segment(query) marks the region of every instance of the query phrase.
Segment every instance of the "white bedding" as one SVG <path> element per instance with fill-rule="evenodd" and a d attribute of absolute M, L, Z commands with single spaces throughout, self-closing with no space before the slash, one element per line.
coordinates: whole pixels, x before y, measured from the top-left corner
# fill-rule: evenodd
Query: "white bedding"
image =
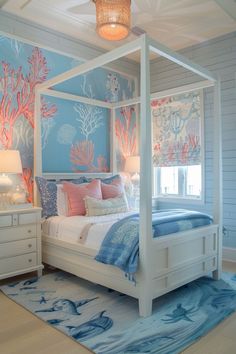
<path fill-rule="evenodd" d="M 101 244 L 106 234 L 109 229 L 114 223 L 120 219 L 129 215 L 134 214 L 134 212 L 128 212 L 124 213 L 114 214 L 99 216 L 93 216 L 89 217 L 85 216 L 75 216 L 71 217 L 59 216 L 50 217 L 50 218 L 44 221 L 42 227 L 44 235 L 74 244 L 83 244 L 92 249 L 99 250 Z"/>

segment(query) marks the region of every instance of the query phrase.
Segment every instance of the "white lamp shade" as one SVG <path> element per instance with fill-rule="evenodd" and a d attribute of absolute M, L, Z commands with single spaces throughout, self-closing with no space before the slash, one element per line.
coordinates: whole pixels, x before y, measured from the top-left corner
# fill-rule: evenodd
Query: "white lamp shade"
<path fill-rule="evenodd" d="M 22 172 L 22 165 L 19 151 L 17 150 L 0 150 L 0 173 L 13 174 L 21 174 Z"/>
<path fill-rule="evenodd" d="M 140 170 L 140 156 L 130 156 L 126 158 L 124 171 L 130 173 L 138 173 Z"/>

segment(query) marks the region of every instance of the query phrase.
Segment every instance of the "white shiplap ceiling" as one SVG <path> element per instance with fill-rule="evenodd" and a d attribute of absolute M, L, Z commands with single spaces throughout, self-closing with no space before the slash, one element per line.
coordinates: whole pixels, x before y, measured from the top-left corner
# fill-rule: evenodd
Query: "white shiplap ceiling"
<path fill-rule="evenodd" d="M 132 0 L 132 26 L 137 26 L 143 29 L 153 38 L 173 49 L 178 50 L 236 30 L 236 0 Z M 111 42 L 103 40 L 96 34 L 96 27 L 95 6 L 92 0 L 0 0 L 0 5 L 3 10 L 46 27 L 53 29 L 93 45 L 109 50 L 134 39 L 135 35 L 131 33 L 127 39 L 119 42 Z"/>

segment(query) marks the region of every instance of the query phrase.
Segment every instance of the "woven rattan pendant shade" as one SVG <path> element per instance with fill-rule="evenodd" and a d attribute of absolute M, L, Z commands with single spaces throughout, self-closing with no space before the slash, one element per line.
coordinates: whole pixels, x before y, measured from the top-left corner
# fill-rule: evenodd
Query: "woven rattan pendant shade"
<path fill-rule="evenodd" d="M 129 34 L 130 24 L 130 10 L 131 0 L 93 0 L 96 6 L 97 33 L 103 38 L 107 40 L 115 41 L 123 39 Z"/>

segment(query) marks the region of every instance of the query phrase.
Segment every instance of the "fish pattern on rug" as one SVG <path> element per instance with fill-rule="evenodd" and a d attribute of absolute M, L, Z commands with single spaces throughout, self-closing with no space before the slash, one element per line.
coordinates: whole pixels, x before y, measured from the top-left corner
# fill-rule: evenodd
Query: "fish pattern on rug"
<path fill-rule="evenodd" d="M 223 280 L 215 281 L 207 277 L 196 280 L 155 300 L 153 304 L 153 315 L 147 318 L 141 318 L 138 314 L 138 301 L 130 297 L 89 282 L 64 272 L 58 272 L 46 275 L 38 279 L 34 278 L 24 281 L 11 283 L 0 288 L 4 293 L 16 302 L 26 308 L 49 324 L 55 327 L 74 339 L 82 343 L 97 354 L 124 354 L 132 353 L 177 354 L 203 335 L 236 310 L 236 275 L 224 273 Z"/>

